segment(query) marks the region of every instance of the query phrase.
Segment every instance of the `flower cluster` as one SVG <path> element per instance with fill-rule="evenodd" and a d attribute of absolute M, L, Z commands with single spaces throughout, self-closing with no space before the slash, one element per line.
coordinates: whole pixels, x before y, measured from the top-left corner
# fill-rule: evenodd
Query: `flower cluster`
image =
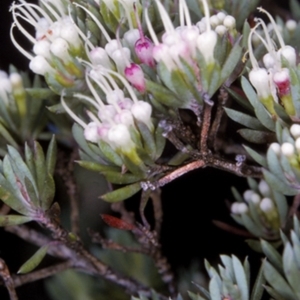
<path fill-rule="evenodd" d="M 279 230 L 285 223 L 287 215 L 287 205 L 285 197 L 278 193 L 271 190 L 266 181 L 262 180 L 258 183 L 253 180 L 249 180 L 249 184 L 252 188 L 245 191 L 241 197 L 235 189 L 235 197 L 237 201 L 232 204 L 231 207 L 232 216 L 236 222 L 246 227 L 248 231 L 255 235 L 257 237 L 262 237 L 268 239 L 278 238 Z"/>
<path fill-rule="evenodd" d="M 275 49 L 274 42 L 271 38 L 268 29 L 263 20 L 257 18 L 257 24 L 251 31 L 249 35 L 248 42 L 249 54 L 252 66 L 252 68 L 249 73 L 249 79 L 257 92 L 259 99 L 263 104 L 272 116 L 276 117 L 276 112 L 274 108 L 274 102 L 282 104 L 287 114 L 291 116 L 296 114 L 291 93 L 291 81 L 289 68 L 294 68 L 296 65 L 296 50 L 292 47 L 284 43 L 282 36 L 272 16 L 262 8 L 258 9 L 268 15 L 280 46 L 279 49 Z M 263 63 L 264 67 L 260 67 L 253 53 L 251 40 L 254 33 L 261 43 L 263 43 L 267 50 L 267 52 L 263 57 Z M 257 26 L 262 26 L 265 38 L 261 37 L 257 31 Z"/>
<path fill-rule="evenodd" d="M 44 10 L 37 5 L 28 3 L 22 0 L 20 4 L 13 3 L 11 7 L 14 22 L 11 31 L 11 38 L 14 44 L 30 61 L 29 67 L 34 73 L 45 76 L 48 83 L 54 90 L 60 91 L 64 88 L 72 88 L 76 90 L 81 90 L 84 86 L 83 78 L 84 76 L 84 69 L 78 61 L 77 57 L 84 57 L 84 46 L 80 36 L 81 32 L 72 19 L 67 13 L 65 4 L 61 0 L 51 1 L 43 1 Z M 16 26 L 33 45 L 33 54 L 29 53 L 18 44 L 13 35 L 13 28 Z M 31 35 L 22 24 L 24 22 L 34 27 L 35 31 L 35 36 Z"/>
<path fill-rule="evenodd" d="M 124 165 L 133 173 L 136 173 L 136 168 L 145 173 L 146 169 L 145 163 L 140 155 L 140 151 L 146 151 L 148 141 L 155 138 L 155 127 L 151 118 L 152 108 L 150 104 L 142 100 L 138 99 L 133 89 L 123 77 L 117 73 L 108 69 L 100 68 L 90 70 L 86 77 L 86 81 L 91 93 L 93 97 L 88 96 L 77 93 L 74 97 L 86 103 L 90 104 L 92 110 L 87 110 L 86 113 L 90 120 L 87 124 L 73 112 L 68 106 L 63 95 L 61 99 L 62 105 L 69 114 L 84 130 L 84 137 L 89 142 L 97 144 L 108 144 L 114 152 L 120 156 L 121 160 L 116 163 L 120 167 Z M 146 154 L 154 161 L 157 159 L 156 152 Z M 118 87 L 116 80 L 120 81 L 126 89 L 124 91 Z M 105 95 L 105 100 L 101 99 L 100 94 Z M 133 163 L 136 167 L 131 167 Z M 147 135 L 148 140 L 145 141 Z"/>

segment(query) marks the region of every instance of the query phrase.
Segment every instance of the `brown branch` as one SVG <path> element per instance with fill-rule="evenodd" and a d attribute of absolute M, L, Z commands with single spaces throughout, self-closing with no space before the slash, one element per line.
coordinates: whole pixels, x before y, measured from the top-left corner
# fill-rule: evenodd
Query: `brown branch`
<path fill-rule="evenodd" d="M 294 197 L 293 202 L 290 208 L 288 216 L 291 217 L 294 215 L 298 215 L 298 209 L 300 205 L 300 194 L 298 194 Z"/>
<path fill-rule="evenodd" d="M 185 174 L 193 170 L 205 167 L 206 165 L 204 161 L 202 160 L 197 160 L 181 167 L 166 175 L 157 181 L 154 185 L 156 188 L 161 187 L 169 183 L 175 179 L 180 177 Z"/>
<path fill-rule="evenodd" d="M 254 238 L 254 236 L 252 234 L 245 230 L 241 229 L 235 227 L 225 223 L 221 221 L 215 220 L 213 220 L 212 223 L 218 227 L 223 230 L 231 233 L 237 235 L 242 236 L 248 238 Z"/>
<path fill-rule="evenodd" d="M 217 134 L 219 130 L 224 110 L 223 106 L 224 106 L 228 99 L 228 92 L 223 88 L 221 88 L 219 92 L 218 98 L 217 109 L 216 114 L 213 120 L 212 126 L 211 127 L 211 131 L 209 137 L 209 141 L 215 151 L 217 148 Z"/>
<path fill-rule="evenodd" d="M 160 236 L 162 222 L 163 220 L 163 212 L 161 198 L 161 188 L 160 190 L 159 188 L 154 191 L 152 191 L 150 196 L 152 200 L 153 206 L 154 215 L 155 223 L 155 227 L 154 229 L 158 236 Z"/>
<path fill-rule="evenodd" d="M 15 287 L 18 287 L 28 283 L 43 279 L 54 275 L 65 270 L 73 267 L 73 263 L 71 261 L 67 261 L 52 266 L 35 271 L 32 272 L 24 275 L 13 275 L 12 277 L 14 284 Z"/>
<path fill-rule="evenodd" d="M 209 152 L 207 142 L 209 133 L 211 118 L 212 105 L 209 103 L 205 102 L 204 107 L 203 115 L 203 119 L 201 128 L 200 137 L 200 142 L 199 147 L 201 155 L 205 157 L 208 153 Z"/>
<path fill-rule="evenodd" d="M 15 288 L 13 280 L 11 277 L 9 270 L 4 260 L 2 259 L 0 259 L 0 276 L 2 279 L 8 291 L 10 298 L 10 300 L 18 300 L 18 297 Z"/>
<path fill-rule="evenodd" d="M 7 231 L 13 233 L 21 238 L 38 246 L 42 246 L 49 243 L 49 247 L 47 253 L 61 259 L 70 261 L 73 267 L 92 275 L 100 276 L 124 288 L 127 293 L 134 295 L 140 292 L 147 296 L 151 296 L 151 290 L 140 283 L 133 279 L 122 276 L 116 273 L 101 261 L 92 255 L 85 249 L 83 247 L 80 242 L 69 240 L 67 232 L 66 232 L 56 224 L 49 221 L 47 228 L 51 230 L 53 234 L 59 241 L 56 243 L 50 243 L 52 240 L 35 230 L 31 229 L 26 226 L 13 226 L 5 228 Z M 160 299 L 168 299 L 164 295 L 159 295 Z"/>
<path fill-rule="evenodd" d="M 59 159 L 62 161 L 57 164 L 59 166 L 56 171 L 60 175 L 63 180 L 66 187 L 70 202 L 70 213 L 71 229 L 72 233 L 79 237 L 80 233 L 79 203 L 77 195 L 77 191 L 75 179 L 74 174 L 74 161 L 78 159 L 78 149 L 76 148 L 72 151 L 71 156 L 67 158 L 63 152 L 60 152 Z"/>

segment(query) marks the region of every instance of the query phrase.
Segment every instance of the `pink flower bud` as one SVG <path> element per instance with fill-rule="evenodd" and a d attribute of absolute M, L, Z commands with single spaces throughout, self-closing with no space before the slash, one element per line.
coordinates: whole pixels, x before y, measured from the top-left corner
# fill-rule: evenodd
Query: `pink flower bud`
<path fill-rule="evenodd" d="M 144 74 L 140 66 L 136 65 L 138 64 L 131 63 L 129 67 L 126 67 L 124 71 L 126 79 L 140 92 L 142 93 L 145 92 L 146 87 L 145 84 Z"/>
<path fill-rule="evenodd" d="M 144 40 L 144 42 L 142 39 L 138 39 L 135 44 L 135 52 L 141 63 L 143 63 L 153 68 L 155 66 L 155 62 L 153 56 L 153 48 L 154 46 L 152 42 L 149 38 L 145 37 Z"/>
<path fill-rule="evenodd" d="M 289 94 L 290 90 L 290 81 L 289 70 L 286 68 L 284 68 L 279 71 L 275 72 L 275 73 L 273 76 L 273 80 L 278 90 L 279 96 L 283 96 Z"/>

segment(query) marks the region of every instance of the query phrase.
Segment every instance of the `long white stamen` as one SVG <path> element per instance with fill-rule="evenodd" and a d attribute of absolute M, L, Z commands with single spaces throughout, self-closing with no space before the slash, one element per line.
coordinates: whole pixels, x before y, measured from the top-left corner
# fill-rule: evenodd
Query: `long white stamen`
<path fill-rule="evenodd" d="M 125 78 L 118 73 L 111 70 L 105 69 L 105 73 L 106 72 L 115 76 L 119 78 L 122 82 L 128 91 L 130 95 L 132 100 L 135 102 L 139 101 L 138 100 L 137 97 L 132 88 L 129 84 L 125 79 Z"/>
<path fill-rule="evenodd" d="M 15 19 L 14 23 L 17 27 L 30 42 L 34 44 L 36 43 L 36 39 L 30 34 L 29 34 L 21 24 L 22 23 L 19 23 L 17 16 L 18 16 L 25 20 L 26 22 L 27 20 L 27 19 L 18 14 L 14 14 L 14 21 Z M 28 21 L 29 23 L 29 20 Z"/>
<path fill-rule="evenodd" d="M 94 49 L 95 47 L 90 41 L 89 39 L 81 30 L 74 21 L 71 14 L 71 9 L 69 5 L 68 10 L 68 15 L 70 19 L 70 20 L 74 26 L 80 37 L 84 40 L 85 44 L 85 49 L 87 49 L 86 45 L 87 45 L 91 48 L 89 49 Z M 88 51 L 86 50 L 87 55 L 88 55 Z"/>
<path fill-rule="evenodd" d="M 35 12 L 33 15 L 33 11 L 32 7 L 36 10 L 47 20 L 49 24 L 52 24 L 53 22 L 52 20 L 46 12 L 40 7 L 36 5 L 29 3 L 24 2 L 26 3 L 22 4 L 21 4 L 16 7 L 24 6 L 32 15 L 32 16 L 36 17 L 37 21 L 38 20 L 42 17 L 38 16 Z M 10 10 L 11 10 L 15 9 L 16 5 L 14 6 L 12 6 Z"/>
<path fill-rule="evenodd" d="M 72 95 L 74 96 L 73 97 L 75 98 L 82 99 L 88 102 L 93 105 L 96 109 L 99 109 L 100 107 L 96 101 L 90 97 L 77 93 Z"/>
<path fill-rule="evenodd" d="M 278 39 L 279 43 L 282 49 L 285 45 L 285 43 L 278 29 L 278 27 L 274 19 L 269 12 L 268 12 L 261 7 L 258 7 L 260 8 L 256 8 L 260 11 L 258 12 L 262 12 L 266 14 L 271 22 L 273 26 L 273 28 L 275 32 Z"/>
<path fill-rule="evenodd" d="M 248 43 L 248 48 L 249 56 L 252 66 L 254 69 L 258 69 L 259 67 L 258 63 L 255 57 L 253 52 L 252 43 L 251 39 L 252 35 L 256 29 L 260 24 L 256 24 L 255 27 L 252 28 L 250 34 L 249 32 Z"/>
<path fill-rule="evenodd" d="M 12 42 L 17 49 L 26 57 L 30 60 L 31 60 L 35 57 L 32 55 L 19 45 L 15 39 L 13 35 L 13 29 L 16 25 L 17 24 L 13 23 L 10 30 L 10 37 Z"/>
<path fill-rule="evenodd" d="M 94 82 L 96 82 L 98 85 L 102 90 L 105 94 L 106 94 L 112 91 L 111 87 L 109 85 L 101 73 L 100 75 L 99 72 L 97 72 L 97 77 L 92 76 L 94 75 L 90 73 L 90 78 L 92 78 Z M 98 78 L 96 78 L 99 77 L 100 77 L 100 80 L 99 82 Z"/>
<path fill-rule="evenodd" d="M 100 107 L 104 107 L 104 104 L 99 96 L 97 92 L 93 86 L 89 78 L 91 76 L 88 74 L 86 74 L 86 82 L 90 90 L 96 101 L 97 101 L 100 106 Z"/>
<path fill-rule="evenodd" d="M 108 85 L 108 89 L 106 89 L 102 83 L 96 78 L 92 76 L 90 76 L 94 81 L 103 91 L 106 95 L 107 95 L 112 92 L 113 92 L 113 91 L 108 84 L 104 77 L 103 76 L 103 81 Z M 115 103 L 113 103 L 115 102 L 111 103 L 119 114 L 121 111 L 120 107 Z"/>
<path fill-rule="evenodd" d="M 57 13 L 48 3 L 43 0 L 40 0 L 41 2 L 46 8 L 53 16 L 56 20 L 60 20 L 62 17 L 58 14 Z"/>
<path fill-rule="evenodd" d="M 206 26 L 206 31 L 211 31 L 210 16 L 209 8 L 208 4 L 206 0 L 201 0 L 203 5 L 205 18 Z"/>
<path fill-rule="evenodd" d="M 90 119 L 96 123 L 100 125 L 102 125 L 102 124 L 98 118 L 90 111 L 86 111 L 87 114 Z"/>
<path fill-rule="evenodd" d="M 181 5 L 184 12 L 185 20 L 187 26 L 190 27 L 192 26 L 191 18 L 189 12 L 189 10 L 187 4 L 185 0 L 180 0 L 180 7 Z"/>
<path fill-rule="evenodd" d="M 185 25 L 184 18 L 184 9 L 183 11 L 182 1 L 180 0 L 179 7 L 179 22 L 181 27 L 183 27 Z"/>
<path fill-rule="evenodd" d="M 153 42 L 156 46 L 160 44 L 156 34 L 153 28 L 149 18 L 148 12 L 148 8 L 146 8 L 145 11 L 145 19 L 149 33 Z"/>
<path fill-rule="evenodd" d="M 87 124 L 82 121 L 79 117 L 75 115 L 72 111 L 66 104 L 63 97 L 64 97 L 63 93 L 62 92 L 61 99 L 61 103 L 67 113 L 81 126 L 85 129 L 87 126 Z"/>
<path fill-rule="evenodd" d="M 164 7 L 158 0 L 155 0 L 156 3 L 160 14 L 161 18 L 162 21 L 166 32 L 175 32 L 175 30 L 172 21 L 171 21 L 169 16 Z"/>
<path fill-rule="evenodd" d="M 19 5 L 16 5 L 21 11 L 20 7 L 23 6 L 25 7 L 32 17 L 34 17 L 37 22 L 40 18 L 40 17 L 32 7 L 36 8 L 37 10 L 38 6 L 34 4 L 30 4 L 25 1 L 26 0 L 18 0 L 23 4 Z"/>
<path fill-rule="evenodd" d="M 14 20 L 16 19 L 14 18 L 16 15 L 24 18 L 24 15 L 27 20 L 28 18 L 27 22 L 31 24 L 35 27 L 37 23 L 37 22 L 40 18 L 40 15 L 37 19 L 28 12 L 25 8 L 20 5 L 17 7 L 18 11 L 22 14 L 16 13 L 16 9 L 15 8 L 12 12 Z"/>
<path fill-rule="evenodd" d="M 76 6 L 81 8 L 89 15 L 90 15 L 93 20 L 99 28 L 104 36 L 105 38 L 108 42 L 112 40 L 111 39 L 104 27 L 94 15 L 88 10 L 83 6 L 77 3 L 72 3 Z"/>

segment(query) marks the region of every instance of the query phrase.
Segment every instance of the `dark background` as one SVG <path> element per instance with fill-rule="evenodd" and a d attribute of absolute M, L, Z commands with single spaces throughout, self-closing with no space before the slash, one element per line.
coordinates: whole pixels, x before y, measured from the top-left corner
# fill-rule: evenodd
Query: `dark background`
<path fill-rule="evenodd" d="M 253 253 L 246 245 L 243 239 L 232 235 L 217 228 L 212 223 L 213 219 L 231 222 L 224 200 L 233 198 L 230 191 L 230 186 L 236 186 L 241 192 L 247 188 L 246 180 L 222 171 L 211 169 L 205 169 L 192 172 L 164 187 L 162 192 L 164 213 L 164 219 L 162 231 L 162 240 L 163 250 L 174 269 L 181 267 L 188 267 L 195 260 L 202 261 L 206 257 L 210 262 L 217 261 L 219 254 L 234 254 L 242 258 L 249 256 L 251 262 L 258 266 L 261 258 Z M 0 11 L 0 34 L 2 41 L 0 45 L 0 69 L 7 70 L 9 64 L 13 64 L 18 68 L 25 71 L 28 67 L 28 61 L 15 49 L 10 41 L 9 32 L 11 21 L 11 17 L 8 11 L 11 1 L 7 0 L 2 0 Z M 12 273 L 16 272 L 22 263 L 37 249 L 0 228 L 0 255 L 7 263 Z M 37 282 L 18 288 L 17 292 L 20 300 L 48 300 L 43 288 L 42 282 Z M 264 7 L 271 5 L 273 10 L 277 4 L 280 9 L 287 8 L 287 1 L 265 1 Z M 0 300 L 9 299 L 6 290 L 0 286 Z M 133 200 L 128 204 L 131 209 L 136 209 L 137 201 Z M 20 44 L 29 46 L 25 39 Z"/>

